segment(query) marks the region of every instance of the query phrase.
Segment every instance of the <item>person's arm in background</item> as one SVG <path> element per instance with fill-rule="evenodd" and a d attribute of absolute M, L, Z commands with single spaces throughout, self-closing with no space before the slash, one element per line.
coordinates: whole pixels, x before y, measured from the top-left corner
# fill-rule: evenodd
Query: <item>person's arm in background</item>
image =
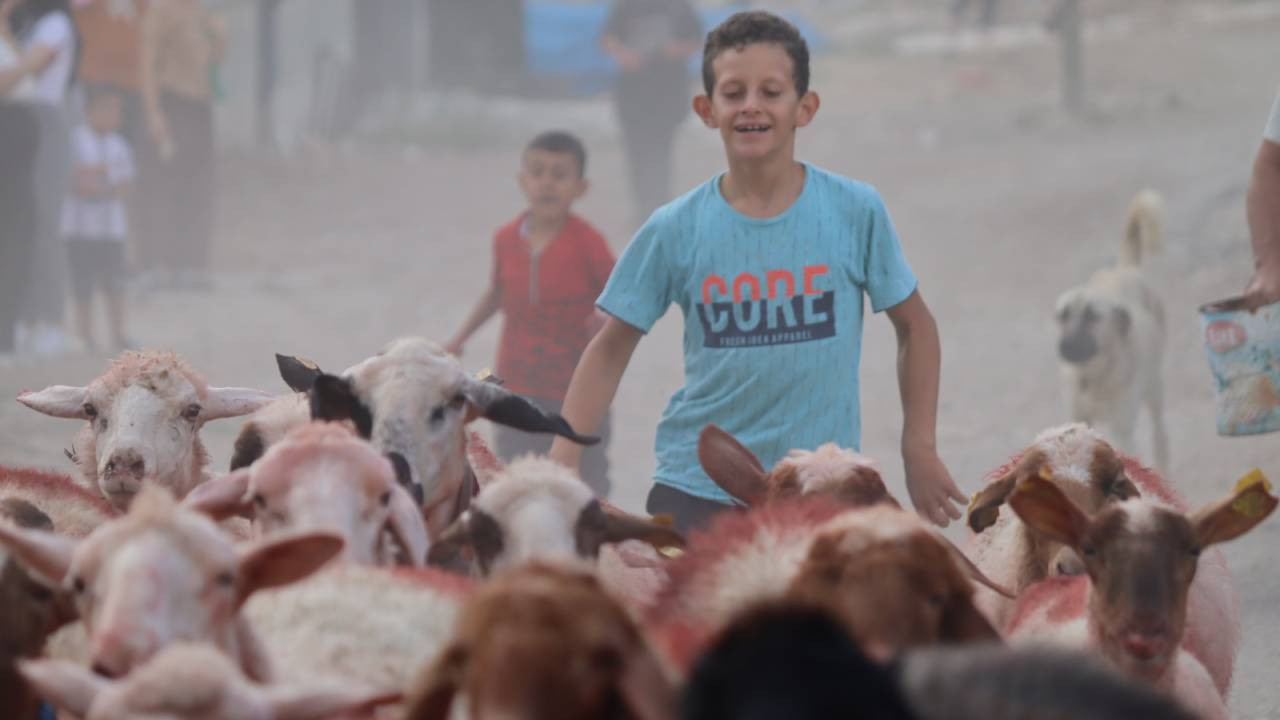
<path fill-rule="evenodd" d="M 609 315 L 604 326 L 589 343 L 573 373 L 561 414 L 566 421 L 580 434 L 590 435 L 598 428 L 614 399 L 622 376 L 643 333 L 638 329 L 615 317 Z M 583 447 L 557 435 L 547 456 L 575 470 L 579 467 Z"/>
<path fill-rule="evenodd" d="M 623 27 L 626 21 L 625 17 L 626 13 L 624 7 L 628 0 L 617 0 L 611 7 L 600 37 L 600 44 L 603 50 L 619 65 L 622 70 L 630 72 L 642 68 L 645 62 L 645 57 L 628 47 L 623 41 Z"/>
<path fill-rule="evenodd" d="M 140 87 L 149 132 L 162 157 L 167 159 L 173 155 L 173 145 L 168 124 L 159 101 L 159 90 L 155 71 L 157 59 L 159 36 L 163 32 L 162 3 L 152 2 L 148 6 L 142 19 L 140 46 L 140 65 L 139 69 Z"/>
<path fill-rule="evenodd" d="M 444 349 L 455 356 L 461 357 L 464 351 L 465 344 L 472 334 L 486 323 L 501 308 L 502 298 L 502 293 L 499 280 L 498 249 L 496 240 L 494 244 L 493 258 L 488 287 L 478 300 L 460 328 L 448 342 Z"/>
<path fill-rule="evenodd" d="M 1246 202 L 1247 218 L 1250 231 L 1255 267 L 1254 275 L 1246 291 L 1250 306 L 1256 307 L 1280 300 L 1280 95 L 1275 102 L 1265 135 L 1255 159 Z"/>
<path fill-rule="evenodd" d="M 0 0 L 0 41 L 9 45 L 14 52 L 20 58 L 17 64 L 12 67 L 0 71 L 0 96 L 7 94 L 17 86 L 25 77 L 37 75 L 49 66 L 56 57 L 57 49 L 41 44 L 37 44 L 24 54 L 21 47 L 10 31 L 10 18 L 17 5 L 17 0 Z"/>
<path fill-rule="evenodd" d="M 935 320 L 919 293 L 914 291 L 906 300 L 888 309 L 887 313 L 895 329 L 898 345 L 898 380 L 903 413 L 903 427 L 901 447 L 908 491 L 916 511 L 937 525 L 945 527 L 952 520 L 962 517 L 962 508 L 968 499 L 956 486 L 949 472 L 939 457 L 936 442 L 936 429 L 941 357 L 940 340 Z M 959 509 L 952 503 L 961 503 Z"/>

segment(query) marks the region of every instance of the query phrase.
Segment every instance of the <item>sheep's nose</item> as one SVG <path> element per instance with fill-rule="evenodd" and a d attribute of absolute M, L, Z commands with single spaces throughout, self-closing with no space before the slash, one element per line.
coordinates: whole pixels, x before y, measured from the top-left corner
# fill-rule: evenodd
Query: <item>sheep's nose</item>
<path fill-rule="evenodd" d="M 145 460 L 137 450 L 119 450 L 111 456 L 105 467 L 106 473 L 110 475 L 125 475 L 140 480 L 145 476 L 146 468 Z"/>

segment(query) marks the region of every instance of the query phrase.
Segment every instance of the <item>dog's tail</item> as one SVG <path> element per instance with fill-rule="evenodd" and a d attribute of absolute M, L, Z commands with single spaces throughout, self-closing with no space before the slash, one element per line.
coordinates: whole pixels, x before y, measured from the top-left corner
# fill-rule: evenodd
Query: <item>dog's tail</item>
<path fill-rule="evenodd" d="M 1121 258 L 1121 264 L 1135 266 L 1139 265 L 1145 256 L 1159 252 L 1163 246 L 1163 226 L 1164 202 L 1159 193 L 1150 189 L 1144 189 L 1135 196 L 1129 206 Z"/>

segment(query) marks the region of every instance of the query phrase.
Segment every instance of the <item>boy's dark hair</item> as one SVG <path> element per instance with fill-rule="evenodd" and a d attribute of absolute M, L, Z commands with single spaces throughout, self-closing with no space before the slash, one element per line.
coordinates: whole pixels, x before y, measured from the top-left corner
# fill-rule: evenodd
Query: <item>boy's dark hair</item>
<path fill-rule="evenodd" d="M 793 80 L 798 95 L 803 96 L 809 89 L 809 52 L 806 42 L 795 26 L 777 15 L 764 11 L 746 11 L 732 15 L 709 33 L 703 51 L 702 74 L 705 91 L 709 97 L 712 93 L 715 83 L 713 61 L 727 49 L 743 50 L 748 45 L 770 43 L 778 44 L 791 59 L 793 66 Z"/>
<path fill-rule="evenodd" d="M 526 146 L 525 150 L 541 150 L 547 152 L 571 155 L 577 164 L 580 177 L 585 177 L 586 159 L 586 153 L 585 146 L 578 137 L 566 131 L 553 130 L 544 132 L 538 135 Z"/>

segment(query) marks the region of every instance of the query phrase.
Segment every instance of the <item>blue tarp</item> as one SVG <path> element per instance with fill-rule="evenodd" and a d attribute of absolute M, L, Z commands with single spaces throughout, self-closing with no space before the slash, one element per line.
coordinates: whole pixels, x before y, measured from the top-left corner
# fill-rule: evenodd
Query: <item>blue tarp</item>
<path fill-rule="evenodd" d="M 599 37 L 608 9 L 608 2 L 589 4 L 525 0 L 524 4 L 526 69 L 533 80 L 573 95 L 589 95 L 608 88 L 617 69 L 615 63 L 599 47 Z M 745 6 L 731 5 L 699 12 L 705 31 L 714 27 L 735 12 L 749 9 Z M 785 17 L 797 27 L 805 38 L 812 54 L 820 51 L 822 39 L 812 27 L 801 18 L 784 13 Z M 690 58 L 691 77 L 699 72 L 700 58 Z"/>

